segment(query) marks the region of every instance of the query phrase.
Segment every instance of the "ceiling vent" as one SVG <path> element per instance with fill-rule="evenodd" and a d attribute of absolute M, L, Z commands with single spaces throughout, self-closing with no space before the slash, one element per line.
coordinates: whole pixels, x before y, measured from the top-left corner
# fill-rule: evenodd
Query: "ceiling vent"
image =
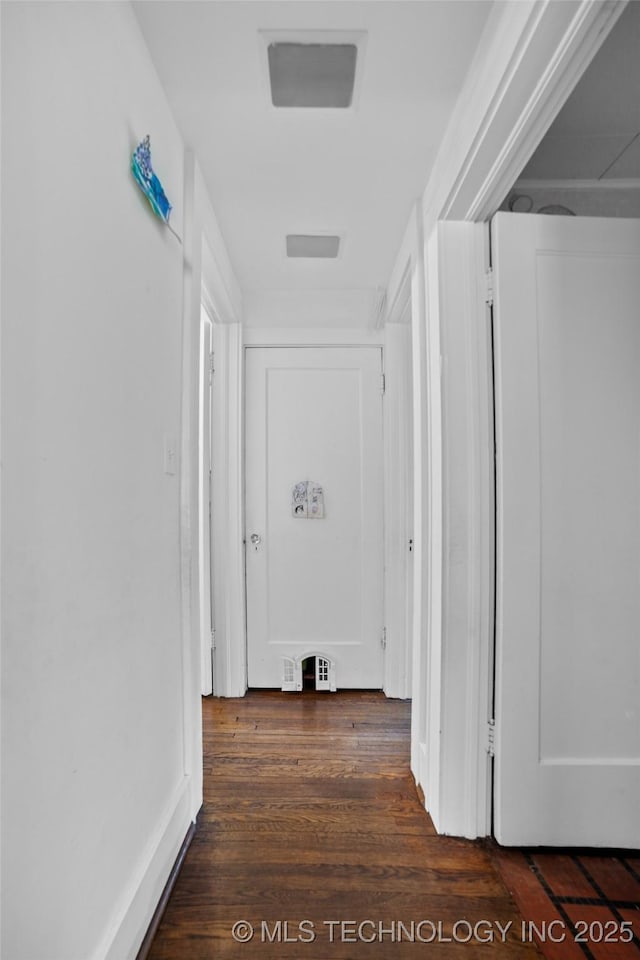
<path fill-rule="evenodd" d="M 330 108 L 345 109 L 351 106 L 353 98 L 358 48 L 355 43 L 325 43 L 273 42 L 268 45 L 268 59 L 272 102 L 275 107 L 292 108 Z"/>
<path fill-rule="evenodd" d="M 286 244 L 287 258 L 337 258 L 339 250 L 340 238 L 336 236 L 316 235 L 286 235 Z"/>

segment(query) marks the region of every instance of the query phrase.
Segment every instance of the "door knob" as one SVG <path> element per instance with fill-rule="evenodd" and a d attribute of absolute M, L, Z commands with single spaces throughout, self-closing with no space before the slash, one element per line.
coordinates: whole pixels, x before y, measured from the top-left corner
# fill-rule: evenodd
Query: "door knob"
<path fill-rule="evenodd" d="M 250 539 L 251 543 L 257 546 L 261 543 L 261 536 L 255 533 L 251 535 Z"/>

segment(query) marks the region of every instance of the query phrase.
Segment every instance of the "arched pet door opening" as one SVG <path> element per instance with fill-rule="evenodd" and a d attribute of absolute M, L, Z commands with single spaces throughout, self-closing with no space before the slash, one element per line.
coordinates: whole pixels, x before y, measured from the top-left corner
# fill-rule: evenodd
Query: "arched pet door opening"
<path fill-rule="evenodd" d="M 309 653 L 297 658 L 283 657 L 282 692 L 301 692 L 306 689 L 334 692 L 336 691 L 335 662 L 324 654 L 316 653 Z"/>

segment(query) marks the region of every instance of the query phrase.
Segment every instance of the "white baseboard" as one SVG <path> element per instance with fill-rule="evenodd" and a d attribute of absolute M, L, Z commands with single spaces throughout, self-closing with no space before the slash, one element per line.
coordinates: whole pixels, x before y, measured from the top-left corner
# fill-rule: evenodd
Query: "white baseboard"
<path fill-rule="evenodd" d="M 93 955 L 92 960 L 134 960 L 143 940 L 192 820 L 190 812 L 190 777 L 185 776 L 174 792 L 126 888 L 116 906 L 109 925 Z"/>

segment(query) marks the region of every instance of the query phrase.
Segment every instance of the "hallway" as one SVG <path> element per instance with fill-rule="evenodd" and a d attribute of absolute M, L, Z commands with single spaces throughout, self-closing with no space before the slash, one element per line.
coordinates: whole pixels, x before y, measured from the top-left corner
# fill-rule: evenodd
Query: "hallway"
<path fill-rule="evenodd" d="M 461 957 L 537 955 L 534 944 L 517 942 L 519 913 L 491 861 L 491 835 L 510 845 L 640 848 L 640 592 L 640 460 L 637 443 L 640 380 L 640 211 L 625 199 L 640 197 L 638 86 L 639 5 L 617 0 L 502 2 L 230 0 L 75 3 L 0 2 L 2 81 L 2 584 L 2 885 L 0 953 L 8 960 L 135 960 L 183 842 L 199 825 L 150 958 L 422 956 L 430 949 Z M 367 405 L 355 374 L 335 376 L 345 392 L 316 390 L 311 375 L 282 373 L 297 389 L 269 387 L 272 401 L 297 421 L 267 435 L 269 514 L 247 503 L 249 360 L 253 351 L 374 351 L 383 360 Z M 287 637 L 298 655 L 335 656 L 336 685 L 383 689 L 386 695 L 244 695 L 247 686 L 278 687 L 299 665 L 281 645 Z M 247 540 L 259 585 L 268 586 L 276 680 L 248 677 L 248 618 Z M 540 169 L 534 201 L 523 173 L 558 121 L 579 164 Z M 371 469 L 346 432 L 345 397 L 383 427 Z M 315 577 L 316 543 L 331 546 L 337 525 L 356 549 L 346 577 L 329 555 L 331 578 Z M 589 884 L 589 906 L 626 916 L 637 888 Z M 383 654 L 384 676 L 367 676 L 355 655 L 356 683 L 343 668 L 359 637 Z M 325 464 L 326 434 L 299 403 L 300 383 L 308 390 L 306 411 L 329 411 L 334 459 Z M 520 225 L 518 243 L 492 243 L 488 224 L 495 217 Z M 548 882 L 558 913 L 586 906 Z M 630 91 L 628 112 L 617 92 L 599 79 L 613 73 Z M 377 577 L 351 576 L 358 558 L 375 558 Z M 232 940 L 237 921 L 255 924 L 250 943 Z M 270 594 L 298 602 L 288 622 Z M 587 159 L 594 185 L 577 211 Z M 313 616 L 296 587 L 315 586 Z M 302 644 L 297 629 L 304 618 L 318 631 Z M 308 511 L 294 514 L 294 491 L 303 489 Z M 576 92 L 576 125 L 561 116 Z M 561 204 L 577 216 L 537 216 Z M 597 239 L 585 226 L 614 218 Z M 357 518 L 361 534 L 349 533 L 341 517 Z M 505 276 L 517 308 L 505 311 Z M 504 263 L 504 250 L 520 256 L 513 269 Z M 296 438 L 296 462 L 282 438 Z M 506 944 L 496 925 L 512 923 Z"/>
<path fill-rule="evenodd" d="M 203 700 L 205 755 L 205 797 L 196 832 L 147 960 L 209 960 L 215 958 L 277 957 L 346 958 L 389 956 L 391 942 L 394 957 L 423 955 L 436 949 L 448 957 L 538 957 L 534 944 L 519 942 L 520 917 L 482 844 L 437 835 L 416 793 L 408 762 L 410 704 L 370 692 L 297 695 L 252 691 L 243 699 L 207 699 Z M 249 921 L 254 932 L 250 943 L 233 942 L 232 927 L 239 921 Z"/>

